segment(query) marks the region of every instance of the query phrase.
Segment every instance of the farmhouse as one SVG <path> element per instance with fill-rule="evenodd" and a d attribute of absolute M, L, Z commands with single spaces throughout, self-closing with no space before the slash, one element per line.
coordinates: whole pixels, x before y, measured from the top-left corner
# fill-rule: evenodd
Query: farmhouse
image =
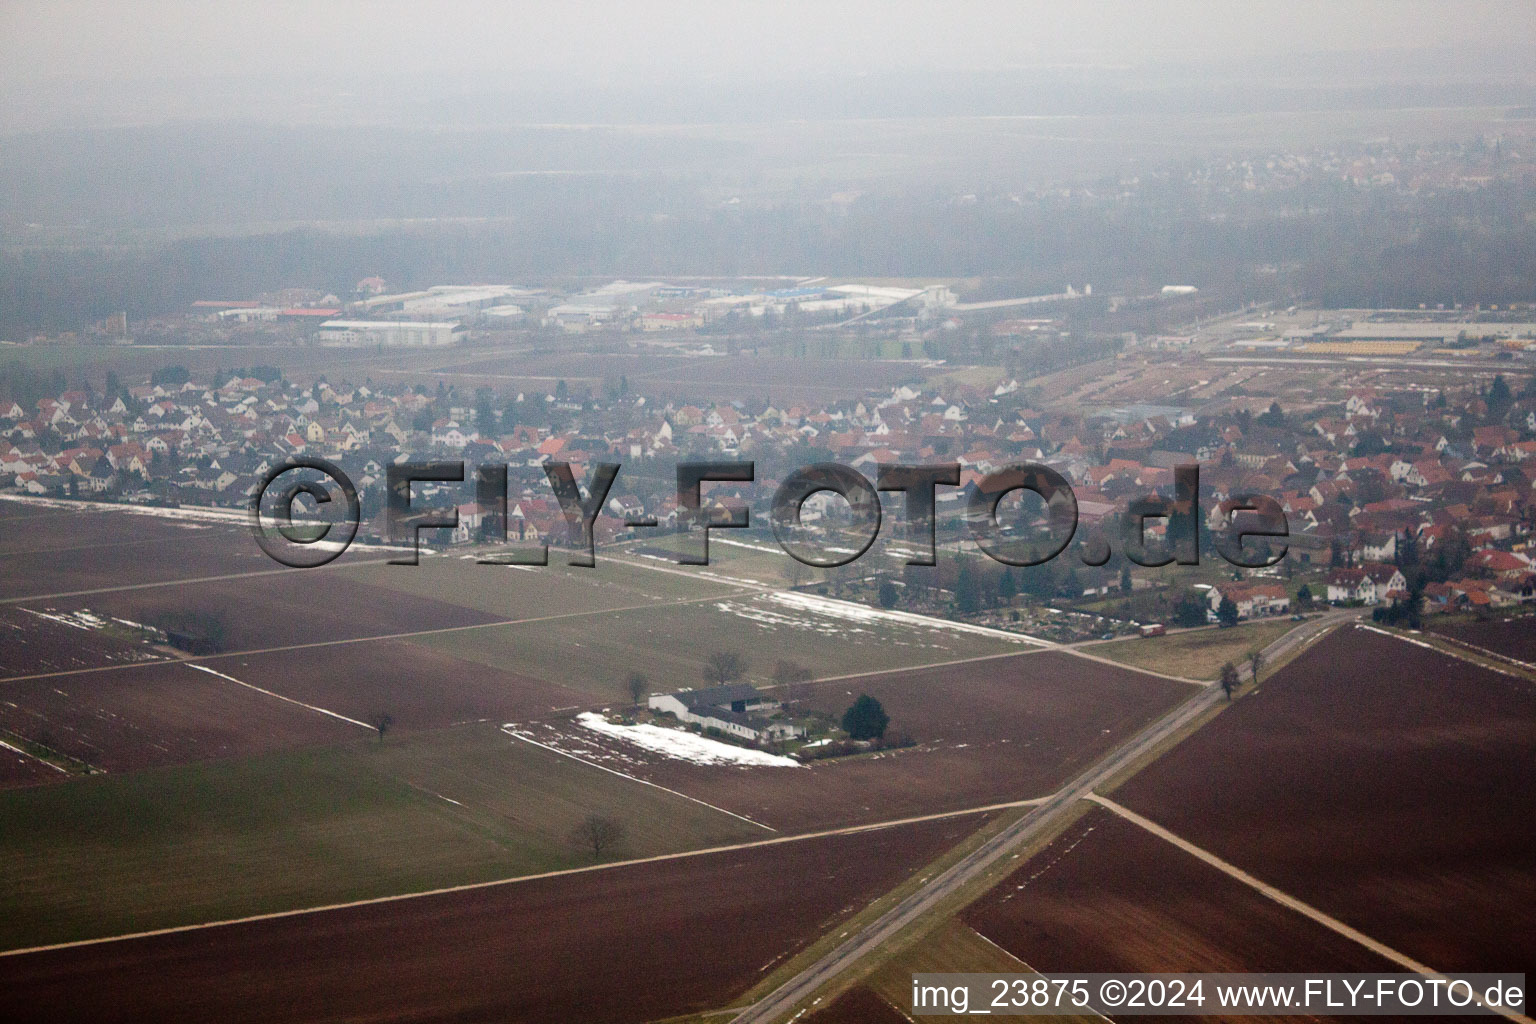
<path fill-rule="evenodd" d="M 763 713 L 778 709 L 781 705 L 762 694 L 750 684 L 730 684 L 721 686 L 680 691 L 676 693 L 652 695 L 647 704 L 654 711 L 672 714 L 681 721 L 695 723 L 706 729 L 711 728 L 752 741 L 793 738 L 804 734 L 804 730 L 790 723 L 770 720 Z"/>

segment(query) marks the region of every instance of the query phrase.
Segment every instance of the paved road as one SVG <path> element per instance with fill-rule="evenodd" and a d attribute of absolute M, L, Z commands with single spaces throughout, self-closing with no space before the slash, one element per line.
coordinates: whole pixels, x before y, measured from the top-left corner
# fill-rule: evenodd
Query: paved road
<path fill-rule="evenodd" d="M 830 980 L 885 943 L 987 869 L 1050 829 L 1093 790 L 1127 767 L 1222 699 L 1222 689 L 1213 683 L 1114 750 L 1036 808 L 941 874 L 776 990 L 734 1018 L 733 1024 L 766 1024 L 786 1017 Z M 1334 611 L 1301 625 L 1264 649 L 1265 663 L 1274 663 L 1327 630 L 1359 614 L 1355 611 Z"/>

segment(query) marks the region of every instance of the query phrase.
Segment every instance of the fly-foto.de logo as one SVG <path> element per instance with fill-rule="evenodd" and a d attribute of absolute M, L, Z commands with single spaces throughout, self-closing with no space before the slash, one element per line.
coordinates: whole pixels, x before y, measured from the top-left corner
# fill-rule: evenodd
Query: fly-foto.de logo
<path fill-rule="evenodd" d="M 1133 500 L 1117 515 L 1104 518 L 1098 529 L 1079 538 L 1079 506 L 1069 481 L 1048 465 L 1021 462 L 969 482 L 962 514 L 970 539 L 985 554 L 1003 564 L 1022 567 L 1040 565 L 1061 555 L 1078 538 L 1076 555 L 1089 567 L 1106 564 L 1116 548 L 1138 566 L 1199 565 L 1202 544 L 1198 464 L 1176 467 L 1172 497 L 1155 493 Z M 832 568 L 856 561 L 878 540 L 885 516 L 880 493 L 901 493 L 906 565 L 936 565 L 939 488 L 961 485 L 960 464 L 881 464 L 873 482 L 858 470 L 838 463 L 816 463 L 792 471 L 776 489 L 768 515 L 774 537 L 787 556 L 813 567 Z M 357 489 L 344 471 L 325 459 L 299 457 L 272 467 L 252 495 L 248 515 L 257 542 L 274 560 L 293 567 L 316 567 L 337 558 L 356 538 L 363 510 Z M 669 525 L 680 537 L 677 561 L 685 565 L 709 565 L 709 531 L 750 527 L 751 509 L 703 500 L 705 483 L 754 483 L 757 469 L 753 461 L 677 463 L 675 520 Z M 462 484 L 470 474 L 463 460 L 395 463 L 386 467 L 385 540 L 409 548 L 390 564 L 418 565 L 421 531 L 458 529 L 459 509 L 430 510 L 413 503 L 412 484 Z M 1248 569 L 1273 565 L 1286 555 L 1289 532 L 1285 512 L 1272 496 L 1239 493 L 1222 500 L 1223 522 L 1209 533 L 1213 548 L 1228 563 Z M 571 463 L 551 461 L 542 466 L 568 528 L 570 566 L 595 566 L 594 527 L 622 466 L 617 463 L 589 463 L 585 489 L 578 484 Z M 484 515 L 478 538 L 497 549 L 487 564 L 548 565 L 549 544 L 509 541 L 507 465 L 482 463 L 473 470 L 475 502 Z M 847 507 L 835 545 L 802 518 L 807 500 L 825 491 L 842 497 Z M 318 509 L 328 506 L 341 510 L 337 521 L 295 523 L 294 516 L 302 494 Z M 1032 495 L 1034 512 L 1002 521 L 1003 500 L 1014 494 Z M 660 529 L 655 518 L 628 518 L 623 523 L 630 530 Z M 1160 537 L 1149 540 L 1149 524 Z"/>

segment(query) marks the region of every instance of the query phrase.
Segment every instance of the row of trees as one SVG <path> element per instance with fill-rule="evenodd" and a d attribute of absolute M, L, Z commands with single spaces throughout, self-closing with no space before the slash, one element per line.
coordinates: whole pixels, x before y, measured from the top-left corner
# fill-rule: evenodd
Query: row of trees
<path fill-rule="evenodd" d="M 1221 667 L 1219 682 L 1229 703 L 1241 683 L 1239 668 L 1229 660 Z M 1246 657 L 1250 672 L 1250 680 L 1254 683 L 1259 682 L 1261 670 L 1265 662 L 1265 657 L 1261 649 L 1253 649 Z"/>

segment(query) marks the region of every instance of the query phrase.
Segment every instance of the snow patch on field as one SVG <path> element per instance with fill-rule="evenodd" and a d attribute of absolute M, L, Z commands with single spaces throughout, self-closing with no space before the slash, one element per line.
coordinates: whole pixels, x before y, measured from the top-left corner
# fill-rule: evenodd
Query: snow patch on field
<path fill-rule="evenodd" d="M 782 556 L 786 553 L 781 549 L 741 541 L 719 536 L 712 536 L 711 542 L 727 546 L 740 548 L 762 553 Z"/>
<path fill-rule="evenodd" d="M 847 633 L 862 633 L 868 631 L 856 629 L 850 630 L 841 625 L 812 617 L 803 617 L 786 614 L 742 602 L 722 601 L 713 606 L 718 610 L 745 619 L 771 630 L 781 626 L 804 630 L 813 630 L 823 635 L 835 636 Z"/>
<path fill-rule="evenodd" d="M 1444 654 L 1445 652 L 1441 651 L 1432 644 L 1421 640 L 1416 640 L 1404 635 L 1361 623 L 1356 623 L 1356 628 L 1365 630 L 1385 636 L 1391 637 L 1422 648 Z"/>
<path fill-rule="evenodd" d="M 107 624 L 105 620 L 84 609 L 72 612 L 59 612 L 52 609 L 45 611 L 24 608 L 20 610 L 40 618 L 62 624 L 74 628 L 88 631 L 101 629 Z"/>
<path fill-rule="evenodd" d="M 200 506 L 167 507 L 126 503 L 103 502 L 68 499 L 53 499 L 36 496 L 0 493 L 0 499 L 43 508 L 85 512 L 113 512 L 175 521 L 183 528 L 197 530 L 211 524 L 234 526 L 246 526 L 249 522 L 249 510 Z M 355 541 L 351 546 L 360 550 L 383 552 L 410 552 L 417 549 L 407 546 L 396 546 Z M 343 549 L 338 541 L 322 540 L 309 546 L 315 551 L 333 551 Z"/>
<path fill-rule="evenodd" d="M 64 768 L 45 760 L 37 758 L 23 750 L 0 739 L 0 749 L 12 752 L 24 761 L 30 763 L 35 762 L 67 775 L 68 771 Z"/>
<path fill-rule="evenodd" d="M 801 767 L 799 762 L 791 758 L 762 751 L 740 747 L 681 730 L 660 727 L 646 723 L 628 726 L 611 723 L 599 713 L 583 712 L 575 719 L 582 727 L 672 758 L 704 765 L 735 765 L 749 767 Z"/>
<path fill-rule="evenodd" d="M 980 635 L 1043 647 L 1052 646 L 1049 642 L 1020 633 L 912 613 L 872 608 L 865 605 L 798 592 L 776 592 L 765 595 L 767 600 L 792 609 L 855 622 L 868 623 L 881 622 Z"/>
<path fill-rule="evenodd" d="M 732 576 L 716 572 L 678 568 L 665 568 L 642 561 L 632 561 L 627 563 L 636 567 L 672 573 L 678 575 L 707 578 L 733 585 L 755 587 L 769 587 L 767 583 L 747 577 Z M 664 563 L 670 566 L 680 566 L 680 562 L 651 553 L 638 551 L 632 553 L 640 559 Z"/>
<path fill-rule="evenodd" d="M 201 522 L 206 523 L 243 524 L 247 522 L 247 512 L 243 510 L 192 506 L 184 506 L 176 508 L 122 503 L 53 499 L 27 495 L 0 494 L 0 499 L 44 508 L 96 512 L 117 512 L 157 518 L 179 520 L 185 523 Z"/>

